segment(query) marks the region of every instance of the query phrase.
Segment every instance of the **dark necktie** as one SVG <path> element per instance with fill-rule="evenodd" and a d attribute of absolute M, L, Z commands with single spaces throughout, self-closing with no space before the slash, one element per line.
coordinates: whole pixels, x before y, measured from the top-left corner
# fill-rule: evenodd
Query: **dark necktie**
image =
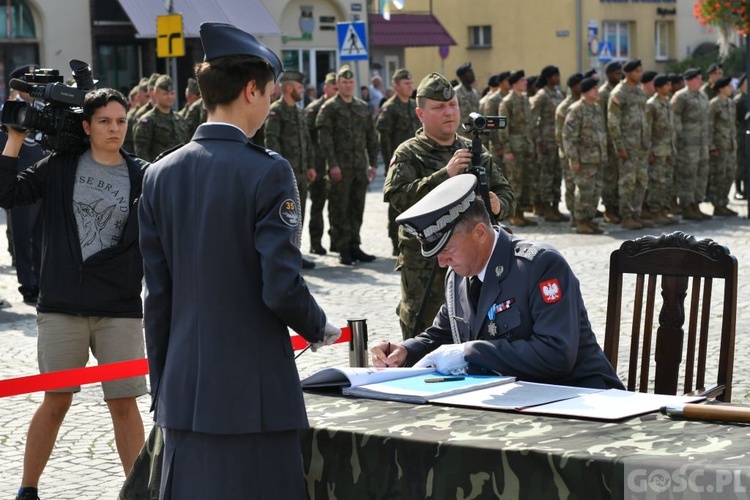
<path fill-rule="evenodd" d="M 476 276 L 474 276 L 469 279 L 469 298 L 472 305 L 475 311 L 477 311 L 480 294 L 481 293 L 482 281 Z"/>

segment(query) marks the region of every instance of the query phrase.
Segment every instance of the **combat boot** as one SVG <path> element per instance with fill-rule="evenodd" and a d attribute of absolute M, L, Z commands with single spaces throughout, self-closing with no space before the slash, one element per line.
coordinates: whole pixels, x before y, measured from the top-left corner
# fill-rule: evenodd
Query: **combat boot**
<path fill-rule="evenodd" d="M 311 243 L 310 253 L 320 255 L 326 255 L 327 253 L 326 249 L 322 246 L 320 242 L 313 242 L 315 243 Z"/>
<path fill-rule="evenodd" d="M 611 224 L 617 224 L 621 222 L 621 218 L 619 217 L 615 211 L 609 208 L 606 208 L 604 215 L 604 221 Z"/>
<path fill-rule="evenodd" d="M 674 225 L 679 223 L 680 222 L 676 219 L 670 216 L 668 212 L 668 209 L 664 208 L 661 211 L 661 215 L 667 220 L 666 225 Z"/>
<path fill-rule="evenodd" d="M 644 220 L 651 220 L 652 216 L 650 212 L 646 209 L 642 209 L 642 211 L 636 217 L 636 218 Z"/>
<path fill-rule="evenodd" d="M 682 219 L 684 220 L 699 221 L 704 219 L 699 214 L 695 212 L 692 205 L 684 205 L 681 210 Z"/>
<path fill-rule="evenodd" d="M 716 216 L 736 216 L 737 212 L 734 211 L 725 206 L 721 207 L 715 206 L 713 211 L 713 215 Z"/>
<path fill-rule="evenodd" d="M 551 205 L 546 205 L 543 207 L 544 213 L 543 212 L 544 219 L 548 222 L 552 222 L 554 223 L 563 221 L 563 219 L 556 214 Z"/>
<path fill-rule="evenodd" d="M 587 223 L 590 228 L 592 229 L 594 235 L 595 234 L 603 234 L 604 230 L 595 222 L 593 220 L 589 220 Z"/>
<path fill-rule="evenodd" d="M 629 214 L 623 213 L 621 223 L 621 227 L 625 229 L 631 230 L 640 229 L 643 227 L 642 224 L 637 221 Z"/>
<path fill-rule="evenodd" d="M 576 233 L 581 234 L 595 234 L 594 229 L 589 225 L 590 219 L 578 219 L 576 225 Z"/>
<path fill-rule="evenodd" d="M 559 202 L 553 202 L 552 205 L 552 209 L 555 215 L 561 219 L 561 221 L 566 222 L 570 220 L 569 216 L 560 212 L 559 207 Z"/>
<path fill-rule="evenodd" d="M 538 224 L 538 222 L 532 219 L 527 218 L 523 215 L 521 216 L 524 221 L 526 226 L 537 226 Z"/>
<path fill-rule="evenodd" d="M 671 223 L 669 219 L 659 211 L 653 211 L 648 215 L 651 215 L 652 220 L 654 224 L 660 226 L 664 225 L 668 225 Z"/>
<path fill-rule="evenodd" d="M 546 209 L 548 206 L 547 204 L 539 202 L 537 202 L 533 204 L 533 215 L 538 216 L 544 216 L 546 213 Z"/>
<path fill-rule="evenodd" d="M 363 251 L 358 247 L 351 248 L 349 253 L 353 259 L 358 261 L 367 263 L 375 261 L 376 257 L 373 255 L 368 254 Z"/>
<path fill-rule="evenodd" d="M 677 197 L 675 196 L 676 197 L 671 197 L 670 202 L 670 207 L 669 212 L 674 215 L 681 215 L 682 213 L 682 209 L 678 203 L 677 201 Z"/>
<path fill-rule="evenodd" d="M 513 226 L 519 227 L 523 227 L 527 225 L 524 218 L 516 215 L 513 216 L 509 218 L 509 223 Z"/>
<path fill-rule="evenodd" d="M 693 203 L 693 210 L 704 220 L 709 220 L 713 218 L 713 216 L 708 214 L 701 211 L 698 203 Z"/>
<path fill-rule="evenodd" d="M 572 216 L 570 220 L 570 226 L 572 227 L 576 227 L 577 223 L 575 216 Z"/>
<path fill-rule="evenodd" d="M 354 265 L 354 260 L 348 250 L 341 250 L 339 258 L 340 263 L 344 265 L 350 266 Z"/>
<path fill-rule="evenodd" d="M 645 220 L 640 216 L 643 215 L 639 213 L 637 214 L 633 214 L 633 219 L 638 223 L 644 228 L 651 228 L 655 227 L 655 223 L 650 220 Z"/>

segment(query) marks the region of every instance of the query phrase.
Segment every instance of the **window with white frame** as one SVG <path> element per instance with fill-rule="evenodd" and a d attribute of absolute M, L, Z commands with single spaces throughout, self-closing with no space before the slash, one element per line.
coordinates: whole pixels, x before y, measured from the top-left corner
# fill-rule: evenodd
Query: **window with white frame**
<path fill-rule="evenodd" d="M 670 38 L 672 31 L 672 27 L 673 23 L 670 21 L 657 21 L 655 24 L 655 61 L 665 61 L 670 59 Z"/>
<path fill-rule="evenodd" d="M 488 25 L 484 26 L 469 26 L 469 48 L 488 48 L 492 46 L 492 27 Z"/>
<path fill-rule="evenodd" d="M 605 21 L 603 24 L 604 41 L 610 44 L 612 51 L 612 60 L 626 60 L 631 58 L 631 54 L 630 23 L 626 21 Z"/>

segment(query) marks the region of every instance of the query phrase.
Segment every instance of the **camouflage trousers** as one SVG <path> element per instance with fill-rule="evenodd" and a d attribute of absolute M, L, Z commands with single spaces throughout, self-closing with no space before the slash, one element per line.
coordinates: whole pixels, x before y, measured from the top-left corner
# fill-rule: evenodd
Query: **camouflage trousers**
<path fill-rule="evenodd" d="M 359 247 L 361 243 L 360 234 L 365 203 L 366 190 L 368 185 L 366 167 L 349 169 L 341 169 L 342 179 L 338 182 L 329 181 L 329 194 L 328 198 L 330 230 L 329 234 L 332 246 L 340 251 Z"/>
<path fill-rule="evenodd" d="M 539 171 L 538 190 L 538 195 L 541 202 L 547 204 L 559 203 L 561 199 L 561 191 L 562 173 L 561 164 L 557 149 L 554 145 L 548 145 L 547 154 L 538 154 Z"/>
<path fill-rule="evenodd" d="M 602 178 L 602 193 L 601 195 L 603 204 L 609 209 L 618 209 L 620 205 L 619 198 L 618 184 L 619 178 L 619 159 L 611 144 L 608 144 L 608 161 L 603 165 Z"/>
<path fill-rule="evenodd" d="M 717 156 L 711 156 L 709 160 L 710 170 L 710 176 L 708 196 L 711 203 L 716 207 L 726 207 L 728 203 L 728 195 L 735 178 L 736 164 L 736 155 L 735 151 L 718 149 Z"/>
<path fill-rule="evenodd" d="M 446 268 L 438 268 L 420 320 L 417 325 L 417 314 L 423 299 L 429 278 L 436 261 L 426 259 L 418 254 L 414 255 L 410 252 L 406 253 L 399 255 L 399 266 L 401 273 L 401 300 L 397 308 L 402 334 L 404 340 L 414 337 L 415 333 L 420 333 L 430 326 L 445 300 L 445 284 Z"/>
<path fill-rule="evenodd" d="M 537 194 L 538 171 L 534 162 L 534 155 L 526 152 L 514 153 L 514 159 L 510 160 L 506 158 L 504 161 L 504 169 L 508 180 L 516 196 L 516 206 L 522 209 L 533 202 Z"/>
<path fill-rule="evenodd" d="M 735 176 L 735 180 L 739 182 L 745 182 L 747 173 L 746 154 L 746 149 L 743 144 L 738 143 L 736 158 L 737 163 Z"/>
<path fill-rule="evenodd" d="M 309 197 L 311 201 L 309 223 L 309 231 L 311 244 L 320 244 L 324 230 L 324 225 L 323 212 L 327 197 L 328 189 L 325 177 L 325 166 L 316 166 L 317 177 L 315 181 L 309 183 L 308 188 Z"/>
<path fill-rule="evenodd" d="M 683 208 L 693 203 L 700 203 L 704 201 L 708 179 L 708 159 L 704 157 L 700 149 L 688 147 L 688 148 L 681 149 L 677 157 L 675 173 L 675 182 L 677 186 L 677 195 Z"/>
<path fill-rule="evenodd" d="M 624 160 L 619 158 L 618 183 L 618 192 L 620 211 L 624 214 L 640 214 L 648 183 L 648 166 L 645 152 L 632 149 L 628 149 L 628 158 Z"/>
<path fill-rule="evenodd" d="M 650 211 L 657 211 L 670 208 L 670 201 L 669 186 L 672 182 L 674 171 L 674 164 L 672 156 L 656 156 L 653 163 L 648 166 L 648 186 L 646 203 Z"/>
<path fill-rule="evenodd" d="M 592 219 L 596 214 L 598 204 L 602 188 L 602 182 L 601 173 L 602 167 L 600 163 L 581 163 L 578 172 L 571 170 L 575 187 L 574 217 L 579 221 Z"/>
<path fill-rule="evenodd" d="M 558 149 L 559 163 L 560 161 L 562 175 L 565 185 L 565 206 L 570 213 L 574 215 L 575 199 L 575 185 L 573 175 L 573 171 L 570 169 L 568 160 L 563 153 L 562 149 Z"/>
<path fill-rule="evenodd" d="M 388 211 L 388 224 L 387 226 L 388 236 L 392 243 L 394 249 L 398 249 L 398 230 L 399 226 L 395 220 L 399 213 L 393 206 L 389 204 Z"/>

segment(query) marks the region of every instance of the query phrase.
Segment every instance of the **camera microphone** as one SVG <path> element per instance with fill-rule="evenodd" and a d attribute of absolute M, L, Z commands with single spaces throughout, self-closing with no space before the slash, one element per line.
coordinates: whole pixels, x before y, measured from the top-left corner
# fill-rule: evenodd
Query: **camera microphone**
<path fill-rule="evenodd" d="M 24 93 L 28 93 L 32 90 L 32 86 L 27 82 L 23 80 L 14 78 L 10 80 L 9 84 L 10 88 Z"/>

